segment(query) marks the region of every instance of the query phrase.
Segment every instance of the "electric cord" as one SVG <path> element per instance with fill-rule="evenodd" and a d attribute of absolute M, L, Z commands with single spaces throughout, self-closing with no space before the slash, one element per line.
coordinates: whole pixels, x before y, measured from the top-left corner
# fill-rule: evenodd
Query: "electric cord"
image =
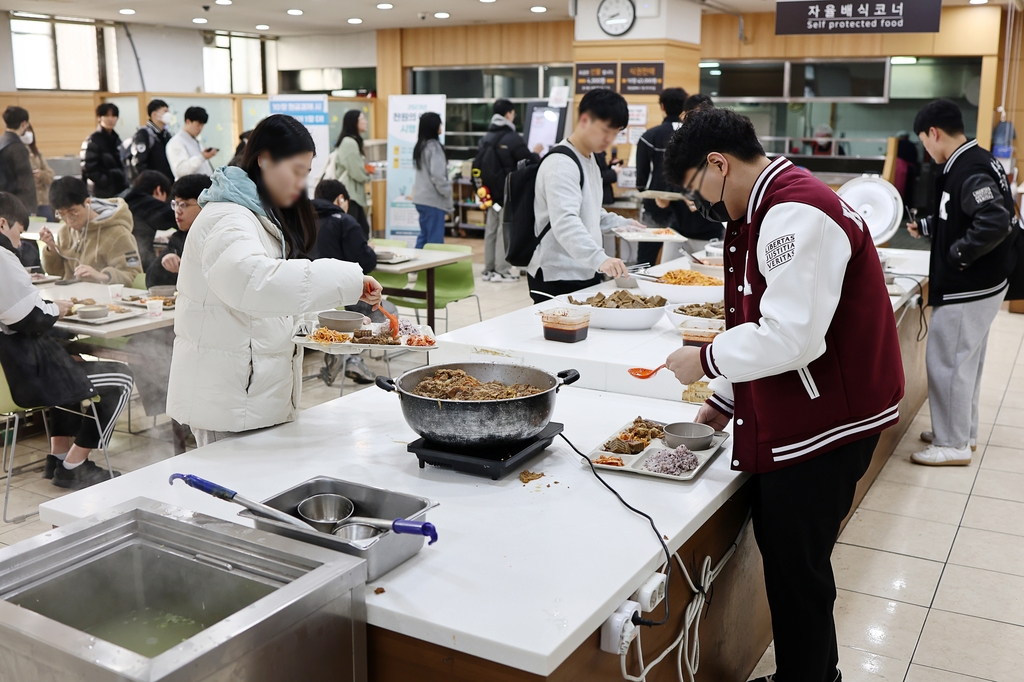
<path fill-rule="evenodd" d="M 619 500 L 621 504 L 634 513 L 646 519 L 649 523 L 664 551 L 666 558 L 666 585 L 670 583 L 672 566 L 671 567 L 672 555 L 668 548 L 663 535 L 659 530 L 651 516 L 626 502 L 623 498 L 598 472 L 590 459 L 582 452 L 566 437 L 564 433 L 559 433 L 560 437 L 569 445 L 571 449 L 589 465 L 592 472 L 599 482 L 611 492 Z M 666 589 L 664 617 L 658 621 L 639 618 L 634 618 L 634 625 L 645 625 L 650 627 L 663 625 L 668 621 L 670 612 L 668 591 Z"/>
<path fill-rule="evenodd" d="M 927 304 L 923 299 L 923 280 L 927 275 L 899 273 L 896 278 L 901 278 L 910 279 L 915 282 L 914 288 L 921 300 L 918 307 L 919 311 L 919 328 L 916 340 L 920 343 L 927 337 L 928 331 L 928 324 L 925 309 Z M 900 321 L 903 320 L 901 315 Z"/>

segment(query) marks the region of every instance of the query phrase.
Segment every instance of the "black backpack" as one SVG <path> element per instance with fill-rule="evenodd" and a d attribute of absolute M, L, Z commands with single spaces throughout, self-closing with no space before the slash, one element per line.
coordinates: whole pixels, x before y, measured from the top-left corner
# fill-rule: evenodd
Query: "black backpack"
<path fill-rule="evenodd" d="M 490 141 L 482 141 L 472 165 L 473 178 L 479 180 L 479 184 L 487 187 L 493 197 L 504 188 L 507 171 L 502 163 L 497 151 L 505 135 L 509 133 L 516 134 L 514 130 L 506 130 L 499 133 Z"/>
<path fill-rule="evenodd" d="M 515 171 L 509 173 L 506 179 L 502 215 L 503 238 L 505 243 L 506 261 L 513 266 L 520 267 L 528 266 L 538 246 L 551 228 L 550 222 L 538 236 L 535 231 L 535 218 L 534 205 L 536 179 L 541 163 L 555 154 L 569 156 L 578 167 L 580 174 L 580 187 L 582 192 L 584 184 L 584 172 L 581 163 L 573 150 L 565 145 L 555 145 L 539 163 L 530 164 L 524 160 Z"/>

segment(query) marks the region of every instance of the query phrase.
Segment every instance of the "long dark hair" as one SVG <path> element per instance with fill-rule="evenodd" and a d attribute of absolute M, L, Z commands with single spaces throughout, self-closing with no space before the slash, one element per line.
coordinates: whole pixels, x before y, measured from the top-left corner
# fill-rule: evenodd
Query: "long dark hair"
<path fill-rule="evenodd" d="M 335 147 L 339 147 L 345 137 L 350 137 L 354 138 L 358 146 L 361 155 L 365 155 L 363 140 L 358 129 L 358 122 L 359 118 L 362 113 L 360 109 L 349 109 L 344 115 L 342 121 L 342 128 L 336 143 Z"/>
<path fill-rule="evenodd" d="M 34 130 L 30 123 L 26 130 L 33 132 L 33 142 L 27 146 L 33 155 L 34 155 L 41 160 L 43 158 L 37 147 L 37 140 L 35 135 Z"/>
<path fill-rule="evenodd" d="M 441 125 L 441 118 L 439 114 L 432 112 L 426 112 L 419 118 L 418 139 L 413 152 L 414 165 L 418 170 L 421 166 L 421 161 L 423 150 L 428 142 L 432 140 L 439 140 L 439 132 Z"/>
<path fill-rule="evenodd" d="M 316 240 L 316 216 L 307 193 L 303 192 L 291 207 L 283 208 L 274 206 L 264 185 L 259 164 L 259 156 L 266 151 L 274 161 L 309 152 L 315 152 L 315 144 L 308 130 L 294 117 L 275 113 L 262 120 L 253 130 L 246 145 L 239 165 L 256 185 L 264 209 L 275 217 L 280 225 L 290 248 L 286 258 L 303 258 L 312 250 Z"/>

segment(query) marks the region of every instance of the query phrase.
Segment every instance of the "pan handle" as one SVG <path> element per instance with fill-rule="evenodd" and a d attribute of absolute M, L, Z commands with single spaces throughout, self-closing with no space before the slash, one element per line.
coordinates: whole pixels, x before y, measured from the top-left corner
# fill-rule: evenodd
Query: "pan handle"
<path fill-rule="evenodd" d="M 169 478 L 169 484 L 173 485 L 174 480 L 181 480 L 189 486 L 223 500 L 230 501 L 235 497 L 236 493 L 232 490 L 197 476 L 189 474 L 174 473 Z"/>
<path fill-rule="evenodd" d="M 435 527 L 432 523 L 409 520 L 400 518 L 393 521 L 391 530 L 397 534 L 413 534 L 426 536 L 430 538 L 429 544 L 434 544 L 438 539 L 438 535 Z"/>
<path fill-rule="evenodd" d="M 557 377 L 562 380 L 556 387 L 556 392 L 562 386 L 572 384 L 579 380 L 580 374 L 576 369 L 569 369 L 567 370 L 563 370 L 557 373 Z"/>
<path fill-rule="evenodd" d="M 378 375 L 375 379 L 376 386 L 381 389 L 388 392 L 392 392 L 397 390 L 395 380 L 389 377 Z"/>

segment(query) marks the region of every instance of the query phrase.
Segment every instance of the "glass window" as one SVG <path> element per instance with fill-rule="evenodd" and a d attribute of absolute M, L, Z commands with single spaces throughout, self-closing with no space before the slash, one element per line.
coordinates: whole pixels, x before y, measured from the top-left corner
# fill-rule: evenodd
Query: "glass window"
<path fill-rule="evenodd" d="M 840 63 L 834 62 L 808 63 L 792 62 L 791 67 L 789 96 L 796 98 L 882 98 L 886 97 L 885 86 L 886 63 L 882 60 L 877 62 L 860 62 Z"/>
<path fill-rule="evenodd" d="M 50 22 L 12 19 L 10 22 L 15 76 L 15 84 L 18 89 L 57 89 L 57 77 L 53 36 L 53 26 Z"/>
<path fill-rule="evenodd" d="M 740 98 L 769 97 L 780 98 L 784 96 L 784 82 L 785 66 L 784 62 L 746 63 L 723 63 L 709 68 L 701 68 L 700 91 L 713 97 L 730 98 Z"/>
<path fill-rule="evenodd" d="M 261 40 L 242 37 L 230 37 L 230 51 L 232 92 L 242 94 L 263 94 L 262 59 Z"/>
<path fill-rule="evenodd" d="M 99 71 L 96 27 L 91 23 L 85 24 L 55 23 L 55 28 L 59 82 L 59 88 L 63 90 L 99 90 Z"/>
<path fill-rule="evenodd" d="M 522 98 L 539 96 L 538 72 L 536 67 L 514 67 L 516 68 L 455 69 L 421 70 L 414 71 L 414 91 L 418 94 L 445 94 L 450 98 Z"/>
<path fill-rule="evenodd" d="M 560 86 L 571 86 L 573 74 L 573 67 L 568 66 L 564 67 L 543 67 L 544 81 L 544 91 L 543 96 L 546 97 L 550 96 L 552 88 Z"/>
<path fill-rule="evenodd" d="M 981 67 L 981 58 L 918 58 L 914 64 L 895 64 L 891 66 L 889 95 L 891 99 L 925 99 L 946 98 L 957 99 L 963 97 L 977 101 L 977 93 L 980 85 Z"/>
<path fill-rule="evenodd" d="M 231 93 L 231 59 L 230 51 L 222 48 L 204 46 L 203 51 L 204 73 L 204 91 L 208 93 L 227 94 Z"/>

